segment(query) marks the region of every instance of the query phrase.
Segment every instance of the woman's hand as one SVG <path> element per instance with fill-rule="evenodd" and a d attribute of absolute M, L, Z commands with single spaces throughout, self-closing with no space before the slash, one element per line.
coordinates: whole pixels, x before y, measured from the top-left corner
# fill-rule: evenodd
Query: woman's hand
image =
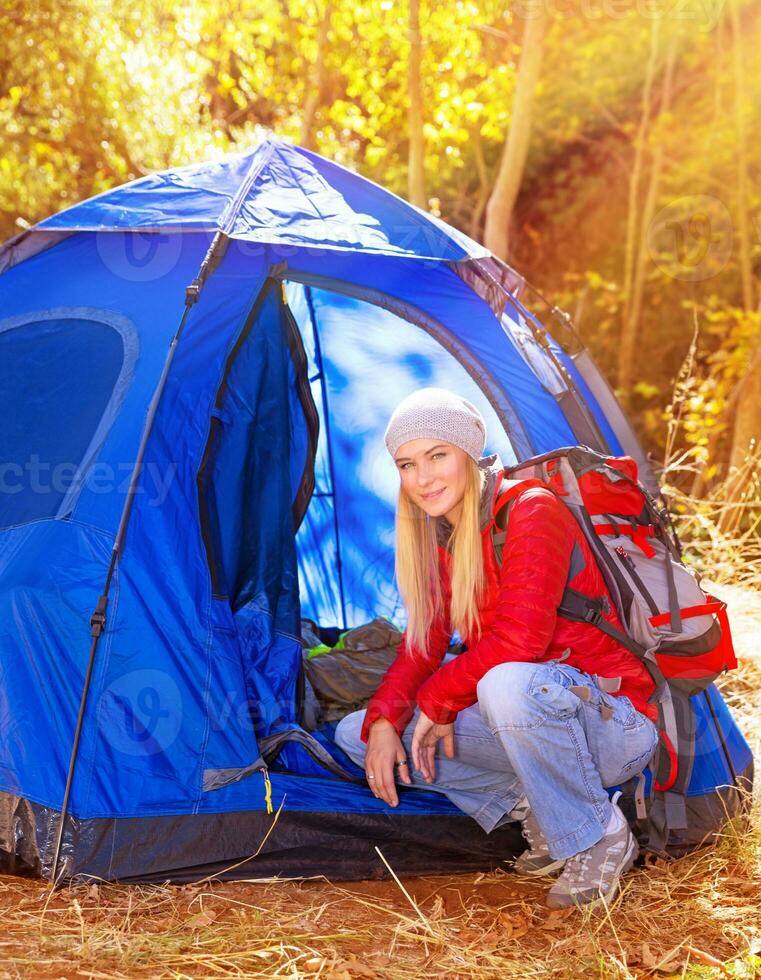
<path fill-rule="evenodd" d="M 365 757 L 365 769 L 368 783 L 375 795 L 391 806 L 398 805 L 398 797 L 395 785 L 395 773 L 398 772 L 400 780 L 409 786 L 411 782 L 405 749 L 392 723 L 384 718 L 379 718 L 370 726 Z"/>
<path fill-rule="evenodd" d="M 428 784 L 435 780 L 435 753 L 437 742 L 443 738 L 444 752 L 447 758 L 454 758 L 455 754 L 454 731 L 454 724 L 436 724 L 421 711 L 414 732 L 412 742 L 412 754 L 415 767 L 423 776 Z"/>

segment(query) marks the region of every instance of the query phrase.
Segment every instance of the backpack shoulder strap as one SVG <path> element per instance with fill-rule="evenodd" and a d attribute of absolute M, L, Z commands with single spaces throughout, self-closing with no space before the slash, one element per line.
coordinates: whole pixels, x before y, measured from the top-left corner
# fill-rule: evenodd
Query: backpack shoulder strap
<path fill-rule="evenodd" d="M 502 486 L 496 504 L 493 523 L 491 530 L 492 543 L 498 568 L 501 566 L 509 513 L 512 505 L 520 494 L 526 490 L 536 487 L 549 489 L 546 483 L 537 479 L 512 480 L 506 476 L 503 480 Z"/>

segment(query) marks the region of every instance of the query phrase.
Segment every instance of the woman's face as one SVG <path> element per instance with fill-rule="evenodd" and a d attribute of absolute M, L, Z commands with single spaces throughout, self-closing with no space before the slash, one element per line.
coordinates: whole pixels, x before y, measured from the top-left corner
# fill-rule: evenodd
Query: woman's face
<path fill-rule="evenodd" d="M 431 517 L 445 516 L 452 525 L 456 524 L 461 512 L 467 477 L 467 454 L 460 448 L 438 440 L 420 438 L 408 441 L 400 446 L 394 459 L 400 474 L 401 486 L 410 499 Z"/>

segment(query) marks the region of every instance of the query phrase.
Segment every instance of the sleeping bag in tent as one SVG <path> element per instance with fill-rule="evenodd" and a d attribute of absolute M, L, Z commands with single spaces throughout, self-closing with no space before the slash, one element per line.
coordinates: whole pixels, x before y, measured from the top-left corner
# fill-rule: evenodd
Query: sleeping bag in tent
<path fill-rule="evenodd" d="M 249 877 L 323 874 L 344 879 L 385 875 L 376 845 L 399 874 L 463 871 L 507 866 L 524 845 L 517 824 L 507 824 L 488 835 L 438 793 L 405 789 L 395 810 L 376 799 L 325 727 L 310 734 L 301 726 L 304 695 L 300 618 L 342 632 L 383 617 L 401 625 L 404 615 L 393 577 L 393 516 L 397 480 L 382 443 L 384 423 L 399 399 L 423 384 L 453 388 L 476 404 L 487 420 L 490 445 L 507 466 L 562 446 L 582 444 L 602 453 L 632 455 L 653 492 L 658 488 L 632 431 L 588 354 L 565 327 L 562 347 L 522 303 L 524 280 L 477 243 L 349 170 L 272 137 L 246 153 L 140 178 L 52 216 L 6 243 L 0 251 L 0 856 L 3 870 L 61 880 L 186 881 L 213 874 Z M 703 713 L 688 795 L 720 799 L 733 811 L 736 779 L 751 773 L 751 754 L 715 688 Z"/>

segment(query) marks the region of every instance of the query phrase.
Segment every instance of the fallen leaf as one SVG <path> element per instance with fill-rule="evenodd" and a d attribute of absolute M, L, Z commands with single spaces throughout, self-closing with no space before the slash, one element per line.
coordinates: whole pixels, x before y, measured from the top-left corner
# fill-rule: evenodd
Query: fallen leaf
<path fill-rule="evenodd" d="M 212 924 L 217 919 L 217 913 L 212 910 L 204 910 L 188 918 L 184 924 L 185 926 L 196 929 L 197 928 L 202 928 Z"/>
<path fill-rule="evenodd" d="M 312 973 L 318 972 L 325 964 L 325 959 L 321 957 L 312 957 L 302 962 L 301 965 L 305 971 Z"/>
<path fill-rule="evenodd" d="M 564 909 L 558 909 L 550 911 L 544 920 L 539 923 L 539 928 L 543 930 L 555 930 L 561 928 L 565 923 L 573 914 L 575 909 L 569 908 Z"/>
<path fill-rule="evenodd" d="M 433 903 L 431 910 L 426 912 L 428 919 L 432 921 L 437 921 L 444 917 L 444 903 L 442 895 L 437 895 Z"/>
<path fill-rule="evenodd" d="M 388 966 L 394 961 L 394 957 L 386 951 L 378 951 L 370 954 L 379 966 Z"/>
<path fill-rule="evenodd" d="M 527 934 L 531 926 L 531 922 L 527 917 L 520 914 L 512 914 L 504 912 L 499 914 L 499 922 L 503 930 L 503 938 L 510 939 L 517 939 Z"/>
<path fill-rule="evenodd" d="M 745 881 L 736 885 L 737 890 L 743 895 L 751 895 L 756 898 L 761 892 L 761 882 Z"/>
<path fill-rule="evenodd" d="M 318 931 L 318 926 L 313 920 L 302 917 L 294 920 L 291 925 L 294 932 L 302 932 L 313 933 Z"/>
<path fill-rule="evenodd" d="M 357 977 L 361 977 L 370 978 L 374 980 L 378 975 L 375 970 L 358 959 L 356 955 L 352 955 L 336 964 L 334 970 L 345 972 L 350 979 Z"/>
<path fill-rule="evenodd" d="M 664 955 L 658 955 L 652 952 L 648 944 L 644 942 L 641 945 L 641 962 L 643 967 L 651 972 L 666 973 L 666 974 L 675 972 L 678 968 L 682 959 L 681 955 L 683 948 L 682 943 Z"/>

